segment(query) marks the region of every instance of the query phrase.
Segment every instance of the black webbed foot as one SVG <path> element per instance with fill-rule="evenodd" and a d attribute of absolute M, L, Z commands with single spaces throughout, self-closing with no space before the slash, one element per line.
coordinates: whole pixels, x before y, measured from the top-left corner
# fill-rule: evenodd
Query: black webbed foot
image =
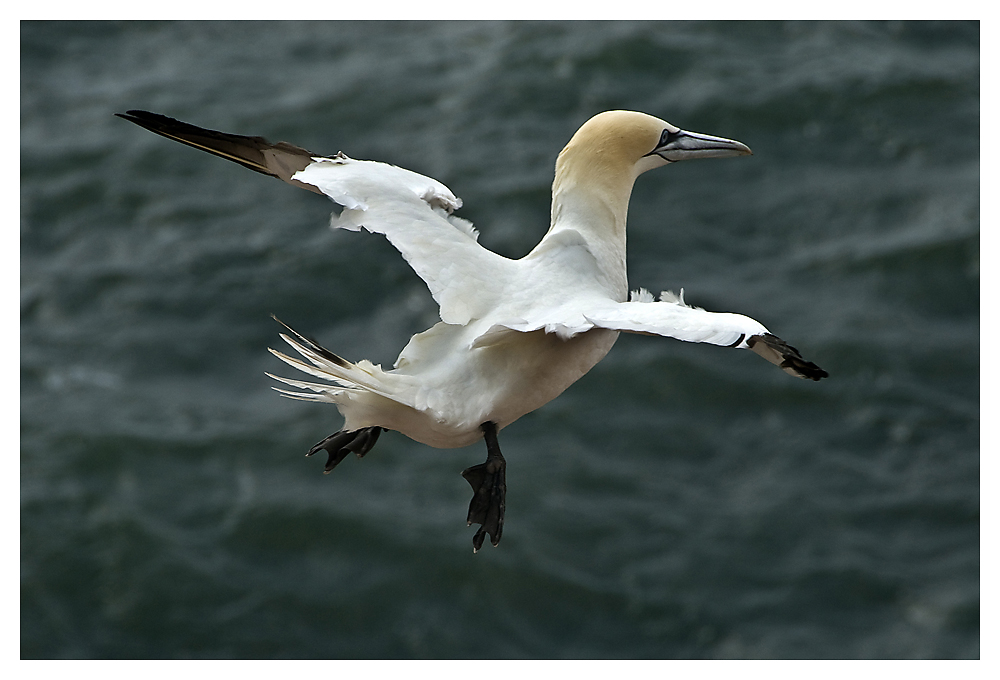
<path fill-rule="evenodd" d="M 488 450 L 487 460 L 481 464 L 467 468 L 461 474 L 472 486 L 474 495 L 469 507 L 468 524 L 477 523 L 482 525 L 473 538 L 474 553 L 478 551 L 482 546 L 486 533 L 490 533 L 491 543 L 496 548 L 502 535 L 505 505 L 505 470 L 506 464 L 499 447 L 496 427 L 493 422 L 487 422 L 482 425 Z"/>
<path fill-rule="evenodd" d="M 351 431 L 343 430 L 330 435 L 312 447 L 305 456 L 311 456 L 320 450 L 326 450 L 329 455 L 324 471 L 326 475 L 350 453 L 354 453 L 360 458 L 372 449 L 383 429 L 377 426 Z"/>

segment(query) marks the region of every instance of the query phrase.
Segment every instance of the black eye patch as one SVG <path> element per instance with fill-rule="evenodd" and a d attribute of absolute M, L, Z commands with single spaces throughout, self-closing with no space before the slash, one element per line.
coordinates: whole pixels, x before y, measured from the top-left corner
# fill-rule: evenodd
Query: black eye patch
<path fill-rule="evenodd" d="M 679 130 L 675 132 L 665 129 L 664 129 L 661 135 L 657 148 L 661 148 L 669 144 L 679 138 L 683 134 Z"/>
<path fill-rule="evenodd" d="M 673 132 L 667 129 L 664 129 L 661 134 L 659 141 L 653 150 L 646 154 L 646 156 L 650 156 L 656 154 L 667 145 L 675 141 L 685 134 L 680 130 Z"/>

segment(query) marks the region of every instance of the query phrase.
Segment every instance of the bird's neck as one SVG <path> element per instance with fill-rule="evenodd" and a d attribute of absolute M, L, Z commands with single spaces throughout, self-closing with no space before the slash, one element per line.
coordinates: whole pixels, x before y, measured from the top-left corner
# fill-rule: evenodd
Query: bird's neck
<path fill-rule="evenodd" d="M 623 302 L 626 298 L 628 289 L 626 267 L 626 222 L 629 200 L 635 176 L 631 167 L 616 167 L 599 159 L 587 159 L 583 164 L 561 155 L 556 167 L 551 210 L 551 225 L 546 239 L 566 230 L 572 230 L 582 236 L 595 260 L 611 296 Z"/>

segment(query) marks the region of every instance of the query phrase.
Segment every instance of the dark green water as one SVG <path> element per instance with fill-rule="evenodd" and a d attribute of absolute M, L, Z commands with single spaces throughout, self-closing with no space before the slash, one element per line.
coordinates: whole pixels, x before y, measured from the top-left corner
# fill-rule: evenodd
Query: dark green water
<path fill-rule="evenodd" d="M 973 658 L 979 656 L 979 605 L 979 25 L 974 24 L 435 23 L 423 24 L 21 24 L 21 657 Z M 436 307 L 421 282 L 381 237 L 326 230 L 328 201 L 145 132 L 111 115 L 132 107 L 157 111 L 207 127 L 289 141 L 317 151 L 388 161 L 440 179 L 462 197 L 484 245 L 510 257 L 525 255 L 547 229 L 552 164 L 559 149 L 586 118 L 610 107 L 642 110 L 692 130 L 739 139 L 755 150 L 752 157 L 679 164 L 642 176 L 633 195 L 629 225 L 630 283 L 656 291 L 683 288 L 692 305 L 754 316 L 832 374 L 822 383 L 794 380 L 749 352 L 624 335 L 606 360 L 557 400 L 503 431 L 509 489 L 503 543 L 473 556 L 465 515 L 471 493 L 458 471 L 483 459 L 483 446 L 438 452 L 389 432 L 364 460 L 349 459 L 328 476 L 303 452 L 342 423 L 334 408 L 279 399 L 263 372 L 282 369 L 265 347 L 280 345 L 271 312 L 346 357 L 390 364 L 408 337 L 436 321 Z"/>

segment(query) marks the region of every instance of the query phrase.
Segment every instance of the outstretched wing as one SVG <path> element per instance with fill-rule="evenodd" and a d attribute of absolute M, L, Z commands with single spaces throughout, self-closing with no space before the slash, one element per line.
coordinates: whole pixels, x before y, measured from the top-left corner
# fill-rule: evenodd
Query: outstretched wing
<path fill-rule="evenodd" d="M 683 299 L 668 292 L 661 294 L 660 301 L 654 302 L 651 295 L 643 290 L 632 294 L 630 302 L 605 304 L 585 313 L 585 318 L 598 327 L 628 332 L 665 336 L 688 342 L 705 343 L 728 347 L 748 348 L 747 339 L 752 336 L 768 332 L 764 326 L 752 318 L 739 314 L 711 312 L 684 304 Z"/>
<path fill-rule="evenodd" d="M 477 241 L 477 233 L 470 222 L 451 215 L 462 203 L 446 186 L 435 180 L 405 169 L 379 162 L 356 160 L 339 154 L 332 158 L 315 158 L 313 163 L 292 177 L 296 180 L 313 185 L 343 208 L 339 215 L 331 218 L 331 227 L 356 230 L 362 227 L 371 232 L 383 234 L 424 281 L 440 307 L 441 319 L 447 323 L 463 325 L 488 313 L 497 302 L 490 293 L 498 294 L 496 282 L 509 276 L 514 262 L 480 246 Z"/>
<path fill-rule="evenodd" d="M 828 373 L 813 363 L 805 360 L 796 349 L 772 334 L 759 322 L 745 315 L 711 312 L 685 304 L 682 297 L 664 291 L 657 302 L 645 289 L 633 292 L 630 302 L 619 303 L 609 299 L 592 298 L 549 310 L 539 310 L 530 318 L 504 324 L 493 329 L 478 340 L 481 344 L 505 328 L 521 331 L 543 329 L 567 337 L 596 328 L 668 337 L 688 342 L 706 343 L 727 347 L 749 349 L 796 377 L 815 380 L 827 377 Z"/>
<path fill-rule="evenodd" d="M 272 143 L 262 137 L 236 135 L 202 128 L 155 113 L 132 110 L 118 116 L 160 135 L 237 163 L 245 167 L 326 196 L 343 207 L 341 213 L 331 219 L 331 227 L 357 230 L 362 226 L 369 231 L 385 235 L 427 285 L 439 306 L 442 321 L 461 325 L 486 313 L 497 302 L 484 293 L 496 287 L 487 285 L 509 269 L 511 261 L 481 247 L 476 240 L 477 234 L 471 223 L 450 214 L 463 203 L 446 186 L 435 180 L 401 168 L 378 162 L 353 160 L 340 153 L 333 157 L 323 157 L 286 142 Z"/>
<path fill-rule="evenodd" d="M 806 361 L 796 349 L 768 331 L 761 323 L 747 316 L 730 313 L 717 313 L 686 305 L 681 297 L 669 292 L 661 293 L 660 301 L 654 302 L 648 292 L 638 291 L 630 302 L 604 305 L 584 316 L 597 327 L 629 332 L 652 334 L 675 338 L 683 341 L 705 343 L 729 347 L 749 349 L 794 376 L 816 381 L 829 376 L 827 372 L 812 362 Z"/>

